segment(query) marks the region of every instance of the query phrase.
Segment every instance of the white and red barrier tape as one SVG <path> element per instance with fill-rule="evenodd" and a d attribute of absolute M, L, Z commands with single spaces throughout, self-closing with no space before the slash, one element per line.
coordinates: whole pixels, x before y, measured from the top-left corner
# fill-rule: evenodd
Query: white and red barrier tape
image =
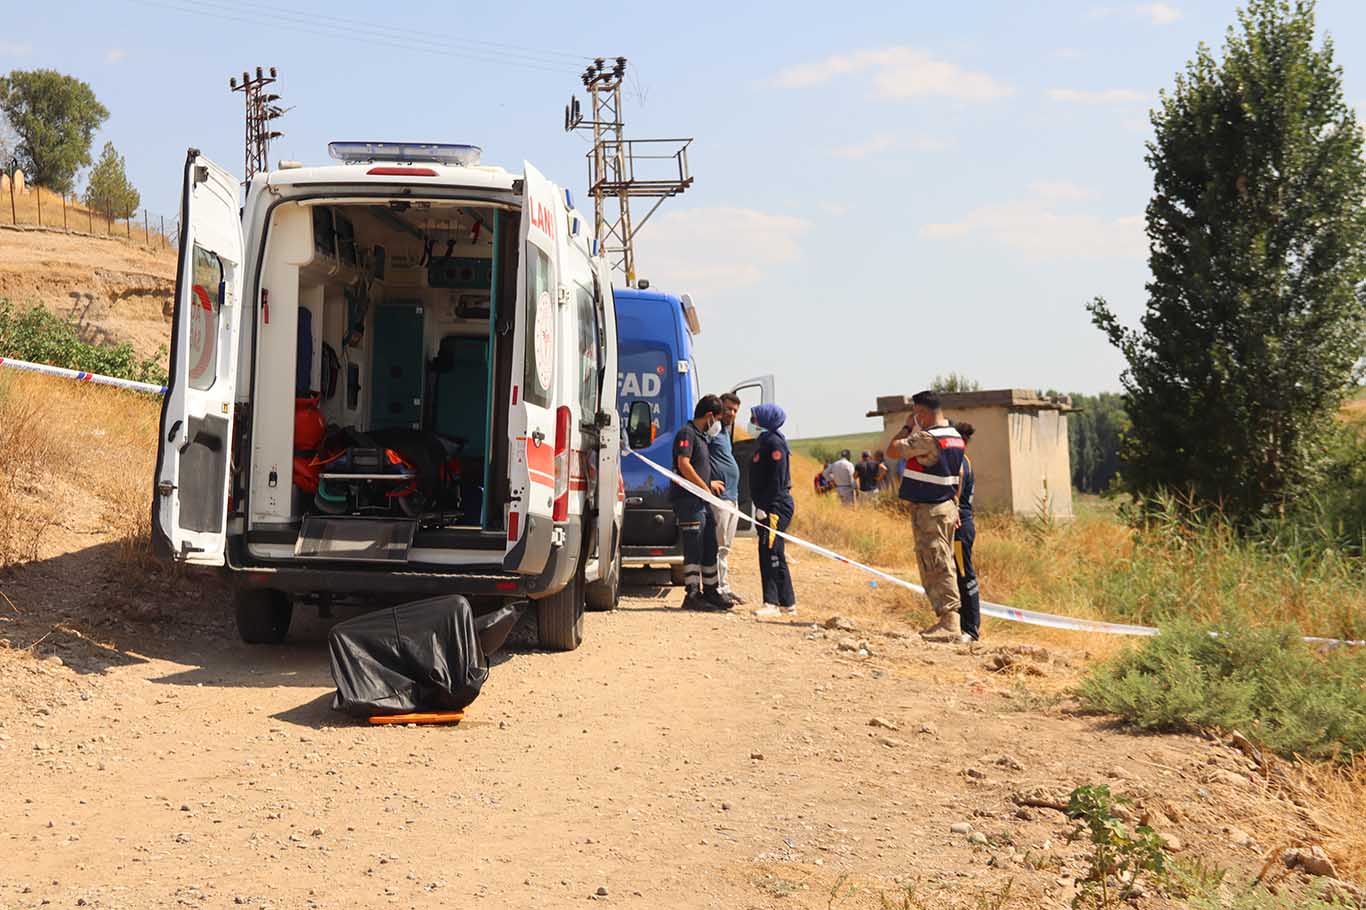
<path fill-rule="evenodd" d="M 985 615 L 1010 621 L 1063 630 L 1139 636 L 1153 636 L 1160 633 L 1156 627 L 1073 618 L 1010 607 L 982 600 L 981 612 Z M 7 367 L 163 396 L 167 391 L 167 387 L 8 358 L 0 357 L 0 366 Z M 771 533 L 835 561 L 846 564 L 898 586 L 917 593 L 924 593 L 923 587 L 851 559 L 794 535 L 769 528 Z M 722 500 L 633 450 L 627 450 L 627 454 L 635 457 L 657 472 L 711 504 L 749 520 L 753 519 L 728 502 Z M 1304 641 L 1312 643 L 1359 646 L 1366 645 L 1366 640 L 1347 640 L 1316 636 L 1305 636 Z"/>
<path fill-rule="evenodd" d="M 1074 618 L 1015 608 L 982 600 L 981 605 L 982 614 L 1004 620 L 1063 630 L 1137 636 L 1155 636 L 1161 631 L 1156 627 Z M 924 595 L 923 587 L 843 556 L 833 551 L 786 532 L 768 529 L 772 533 L 799 546 L 838 562 L 846 564 L 905 589 Z M 710 491 L 701 489 L 672 471 L 659 465 L 636 451 L 629 449 L 628 454 L 635 457 L 657 472 L 711 504 L 750 520 L 754 520 L 730 503 L 714 496 Z M 1361 646 L 1366 644 L 1364 640 L 1344 640 L 1306 635 L 1305 642 Z"/>
<path fill-rule="evenodd" d="M 0 357 L 0 366 L 66 378 L 81 382 L 86 382 L 115 387 L 151 394 L 164 395 L 169 390 L 164 386 L 128 380 L 82 371 L 74 370 L 9 358 Z"/>

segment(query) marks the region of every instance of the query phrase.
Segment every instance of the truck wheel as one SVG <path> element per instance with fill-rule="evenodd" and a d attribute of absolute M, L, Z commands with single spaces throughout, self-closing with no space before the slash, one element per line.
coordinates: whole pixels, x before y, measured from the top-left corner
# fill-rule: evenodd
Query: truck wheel
<path fill-rule="evenodd" d="M 562 590 L 539 601 L 537 607 L 538 642 L 541 648 L 548 651 L 573 651 L 582 643 L 585 586 L 581 566 Z"/>
<path fill-rule="evenodd" d="M 586 585 L 586 608 L 595 611 L 609 611 L 615 609 L 619 602 L 621 579 L 621 560 L 620 543 L 614 530 L 613 537 L 613 548 L 609 565 L 606 574 L 597 581 Z"/>
<path fill-rule="evenodd" d="M 282 592 L 268 589 L 240 588 L 234 591 L 233 598 L 237 630 L 242 641 L 251 644 L 278 644 L 285 640 L 291 622 L 293 605 L 287 595 Z"/>
<path fill-rule="evenodd" d="M 687 582 L 683 565 L 670 565 L 671 583 L 675 586 L 682 586 Z"/>

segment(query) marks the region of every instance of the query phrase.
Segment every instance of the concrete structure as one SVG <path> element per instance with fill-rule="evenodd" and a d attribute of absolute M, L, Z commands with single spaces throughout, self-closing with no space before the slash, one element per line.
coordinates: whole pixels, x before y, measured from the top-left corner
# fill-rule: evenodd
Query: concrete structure
<path fill-rule="evenodd" d="M 940 393 L 945 412 L 949 420 L 970 422 L 976 430 L 968 450 L 976 475 L 974 505 L 978 511 L 1011 511 L 1023 515 L 1037 515 L 1045 504 L 1054 518 L 1070 518 L 1073 514 L 1067 415 L 1072 409 L 1069 398 L 1044 399 L 1032 390 L 1006 389 L 959 393 Z M 884 443 L 910 419 L 911 398 L 904 395 L 878 397 L 877 408 L 866 416 L 884 418 Z"/>

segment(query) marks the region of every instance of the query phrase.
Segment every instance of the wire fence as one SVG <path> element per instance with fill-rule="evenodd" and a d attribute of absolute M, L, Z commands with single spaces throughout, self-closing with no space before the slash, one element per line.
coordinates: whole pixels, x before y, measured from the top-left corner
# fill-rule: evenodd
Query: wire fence
<path fill-rule="evenodd" d="M 6 174 L 0 181 L 0 224 L 8 224 L 112 238 L 151 249 L 176 249 L 179 235 L 179 215 L 169 216 L 140 209 L 127 217 L 117 217 L 111 213 L 102 213 L 82 204 L 75 193 L 58 193 L 36 186 L 23 185 Z"/>

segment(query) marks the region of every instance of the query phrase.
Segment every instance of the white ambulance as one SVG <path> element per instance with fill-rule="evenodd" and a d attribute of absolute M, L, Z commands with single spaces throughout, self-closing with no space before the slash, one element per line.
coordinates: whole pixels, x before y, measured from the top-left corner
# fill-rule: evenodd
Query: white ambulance
<path fill-rule="evenodd" d="M 310 168 L 290 163 L 252 178 L 239 216 L 239 181 L 191 148 L 186 157 L 169 388 L 162 410 L 152 512 L 154 543 L 163 555 L 189 564 L 224 567 L 232 574 L 238 631 L 248 643 L 283 640 L 296 603 L 315 604 L 326 614 L 334 603 L 384 604 L 442 592 L 467 595 L 478 614 L 516 603 L 533 605 L 542 647 L 570 651 L 581 642 L 584 609 L 614 607 L 619 590 L 622 501 L 615 317 L 609 270 L 571 196 L 526 163 L 522 175 L 480 164 L 477 147 L 440 144 L 347 142 L 328 147 L 337 164 Z"/>

